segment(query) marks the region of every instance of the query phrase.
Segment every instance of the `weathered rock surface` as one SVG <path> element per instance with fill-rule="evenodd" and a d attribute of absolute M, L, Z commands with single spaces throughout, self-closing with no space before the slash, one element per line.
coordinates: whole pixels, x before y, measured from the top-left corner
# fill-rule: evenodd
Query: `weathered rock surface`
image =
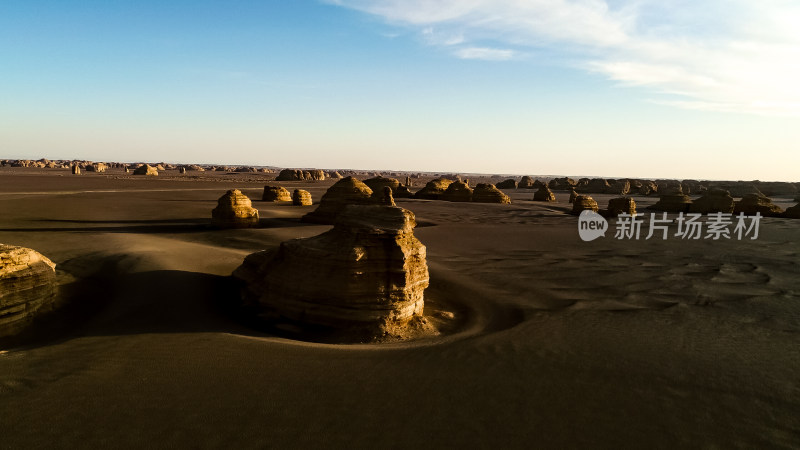
<path fill-rule="evenodd" d="M 718 212 L 727 213 L 732 213 L 734 209 L 734 200 L 728 191 L 720 188 L 709 188 L 703 196 L 693 201 L 689 208 L 689 212 L 705 214 Z"/>
<path fill-rule="evenodd" d="M 455 181 L 449 185 L 440 199 L 452 202 L 468 202 L 472 201 L 472 196 L 473 192 L 466 181 Z"/>
<path fill-rule="evenodd" d="M 577 195 L 573 202 L 572 214 L 579 215 L 582 211 L 587 210 L 591 210 L 597 212 L 599 208 L 597 203 L 592 197 L 584 195 Z"/>
<path fill-rule="evenodd" d="M 747 194 L 739 201 L 734 203 L 734 214 L 744 213 L 746 215 L 755 215 L 757 212 L 766 217 L 779 217 L 783 215 L 784 211 L 778 206 L 773 204 L 771 200 L 766 196 L 755 194 Z"/>
<path fill-rule="evenodd" d="M 418 199 L 425 199 L 436 200 L 440 199 L 446 190 L 452 182 L 452 180 L 444 178 L 439 178 L 428 182 L 425 187 L 415 193 L 414 197 Z"/>
<path fill-rule="evenodd" d="M 560 178 L 555 178 L 549 181 L 548 186 L 550 189 L 557 190 L 568 190 L 572 189 L 576 182 L 575 180 L 568 177 L 562 177 Z"/>
<path fill-rule="evenodd" d="M 570 190 L 569 201 L 567 202 L 571 203 L 574 203 L 578 195 L 574 188 Z"/>
<path fill-rule="evenodd" d="M 325 173 L 321 170 L 310 170 L 312 171 L 296 169 L 283 169 L 275 179 L 277 181 L 317 181 L 325 179 Z"/>
<path fill-rule="evenodd" d="M 348 176 L 338 181 L 329 188 L 320 200 L 317 209 L 305 215 L 301 220 L 307 222 L 330 224 L 335 223 L 336 217 L 344 210 L 347 205 L 358 204 L 370 204 L 375 202 L 371 197 L 374 192 L 365 184 L 352 176 Z"/>
<path fill-rule="evenodd" d="M 585 182 L 581 183 L 580 181 L 575 187 L 575 190 L 579 193 L 594 193 L 598 194 L 605 193 L 609 192 L 610 186 L 607 180 L 602 178 L 592 178 L 594 179 L 589 179 Z"/>
<path fill-rule="evenodd" d="M 292 197 L 290 192 L 286 188 L 279 186 L 265 185 L 262 196 L 262 201 L 279 202 L 288 202 L 292 201 Z"/>
<path fill-rule="evenodd" d="M 227 193 L 218 199 L 218 206 L 212 210 L 212 225 L 221 228 L 242 228 L 257 227 L 259 223 L 259 215 L 257 210 L 252 207 L 251 200 L 237 189 L 227 191 Z"/>
<path fill-rule="evenodd" d="M 516 180 L 512 179 L 507 179 L 496 184 L 497 189 L 515 189 L 517 188 L 517 184 Z"/>
<path fill-rule="evenodd" d="M 613 183 L 609 182 L 609 186 L 605 192 L 605 193 L 609 194 L 618 195 L 626 195 L 630 192 L 631 188 L 630 182 L 626 178 L 621 180 L 615 180 Z"/>
<path fill-rule="evenodd" d="M 478 183 L 474 189 L 472 195 L 472 201 L 480 203 L 499 203 L 506 204 L 511 203 L 511 199 L 494 185 L 487 183 Z"/>
<path fill-rule="evenodd" d="M 520 180 L 517 185 L 517 188 L 522 189 L 534 189 L 535 180 L 529 176 L 523 176 Z"/>
<path fill-rule="evenodd" d="M 533 201 L 555 202 L 556 200 L 555 196 L 553 193 L 546 185 L 542 184 L 539 188 L 534 194 Z"/>
<path fill-rule="evenodd" d="M 243 302 L 263 317 L 276 322 L 287 322 L 305 327 L 322 327 L 328 329 L 350 330 L 354 334 L 363 332 L 372 337 L 379 337 L 389 330 L 395 330 L 422 316 L 424 304 L 424 291 L 429 282 L 425 248 L 413 234 L 415 223 L 414 214 L 399 207 L 376 205 L 349 205 L 339 216 L 332 230 L 317 236 L 284 242 L 276 249 L 250 254 L 232 276 L 241 281 Z M 312 275 L 314 282 L 297 282 Z"/>
<path fill-rule="evenodd" d="M 618 198 L 614 198 L 609 200 L 608 206 L 606 212 L 609 217 L 615 217 L 623 213 L 631 215 L 636 215 L 636 204 L 633 198 L 627 197 L 620 197 Z"/>
<path fill-rule="evenodd" d="M 158 176 L 158 170 L 154 167 L 147 164 L 143 164 L 134 170 L 133 175 L 137 175 Z"/>
<path fill-rule="evenodd" d="M 38 314 L 50 310 L 56 297 L 55 264 L 39 253 L 29 248 L 0 244 L 0 336 L 7 336 L 18 333 Z"/>
<path fill-rule="evenodd" d="M 76 164 L 72 166 L 71 169 L 72 174 L 79 175 L 81 174 L 81 170 L 79 166 L 79 165 Z"/>
<path fill-rule="evenodd" d="M 364 184 L 368 186 L 372 191 L 377 204 L 383 195 L 383 187 L 389 187 L 393 193 L 398 192 L 401 186 L 400 181 L 394 178 L 389 178 L 381 176 L 377 176 L 366 180 L 364 180 Z M 398 196 L 399 197 L 404 197 L 407 190 Z"/>
<path fill-rule="evenodd" d="M 313 204 L 312 198 L 310 192 L 300 189 L 295 189 L 292 194 L 292 201 L 294 206 L 308 206 Z"/>

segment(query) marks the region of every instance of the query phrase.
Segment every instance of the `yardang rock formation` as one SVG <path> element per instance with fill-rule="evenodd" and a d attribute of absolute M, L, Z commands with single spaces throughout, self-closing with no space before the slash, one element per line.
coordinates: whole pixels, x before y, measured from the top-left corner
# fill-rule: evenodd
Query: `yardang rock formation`
<path fill-rule="evenodd" d="M 0 244 L 0 337 L 15 334 L 25 327 L 39 313 L 49 310 L 52 306 L 55 299 L 56 290 L 55 275 L 55 264 L 39 253 L 29 248 Z"/>
<path fill-rule="evenodd" d="M 237 189 L 227 191 L 227 193 L 218 199 L 218 206 L 212 210 L 212 225 L 221 228 L 242 228 L 257 227 L 259 223 L 259 217 L 258 210 L 252 207 L 251 200 Z"/>

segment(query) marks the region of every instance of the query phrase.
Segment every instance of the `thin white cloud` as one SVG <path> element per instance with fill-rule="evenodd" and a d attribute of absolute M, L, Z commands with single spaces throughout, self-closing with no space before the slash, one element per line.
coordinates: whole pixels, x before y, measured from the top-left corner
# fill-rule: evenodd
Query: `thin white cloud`
<path fill-rule="evenodd" d="M 670 97 L 660 103 L 691 109 L 762 114 L 800 115 L 800 35 L 800 4 L 790 0 L 672 0 L 668 3 L 661 0 L 327 0 L 332 3 L 382 17 L 389 22 L 418 29 L 427 44 L 445 48 L 458 58 L 501 60 L 514 58 L 520 50 L 498 49 L 498 44 L 516 49 L 547 48 L 581 61 L 584 68 L 626 85 L 635 86 Z"/>
<path fill-rule="evenodd" d="M 475 59 L 495 61 L 503 61 L 512 59 L 515 55 L 514 50 L 482 47 L 468 47 L 459 49 L 455 53 L 456 56 L 462 59 Z"/>

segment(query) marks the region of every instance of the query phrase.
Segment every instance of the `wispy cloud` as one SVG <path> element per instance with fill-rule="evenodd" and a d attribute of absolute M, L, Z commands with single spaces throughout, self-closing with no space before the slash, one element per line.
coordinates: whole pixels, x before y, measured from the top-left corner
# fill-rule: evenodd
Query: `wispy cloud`
<path fill-rule="evenodd" d="M 512 59 L 515 55 L 514 50 L 480 47 L 467 47 L 456 50 L 455 55 L 462 59 L 475 59 L 495 61 L 503 61 Z"/>
<path fill-rule="evenodd" d="M 526 48 L 544 48 L 565 54 L 586 70 L 603 75 L 624 85 L 636 86 L 664 96 L 657 102 L 677 107 L 703 110 L 800 116 L 800 33 L 796 32 L 800 19 L 800 4 L 791 0 L 670 0 L 515 0 L 328 0 L 328 2 L 379 16 L 391 23 L 418 29 L 426 43 L 444 48 L 458 58 L 498 60 L 514 59 Z"/>

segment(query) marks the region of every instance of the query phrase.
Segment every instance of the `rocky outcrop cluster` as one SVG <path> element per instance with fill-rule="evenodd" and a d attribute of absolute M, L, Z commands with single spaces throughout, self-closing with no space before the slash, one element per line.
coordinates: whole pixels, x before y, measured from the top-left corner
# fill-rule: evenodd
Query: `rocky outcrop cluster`
<path fill-rule="evenodd" d="M 779 217 L 783 215 L 784 211 L 778 206 L 773 204 L 771 200 L 766 196 L 755 194 L 747 194 L 739 201 L 734 203 L 734 214 L 744 213 L 746 215 L 755 215 L 757 212 L 766 217 Z"/>
<path fill-rule="evenodd" d="M 262 201 L 277 202 L 288 202 L 292 201 L 292 197 L 290 192 L 286 188 L 279 186 L 265 185 L 262 196 Z"/>
<path fill-rule="evenodd" d="M 560 178 L 555 178 L 549 181 L 548 186 L 550 189 L 557 190 L 571 190 L 576 183 L 576 181 L 568 177 L 562 177 Z"/>
<path fill-rule="evenodd" d="M 472 201 L 473 190 L 469 186 L 467 181 L 462 181 L 458 180 L 450 184 L 442 195 L 440 199 L 452 202 L 468 202 Z"/>
<path fill-rule="evenodd" d="M 257 227 L 259 224 L 259 217 L 258 210 L 252 207 L 251 200 L 238 189 L 226 191 L 226 194 L 219 198 L 217 207 L 212 210 L 212 225 L 219 228 L 244 228 Z"/>
<path fill-rule="evenodd" d="M 292 202 L 294 206 L 309 206 L 313 204 L 312 198 L 310 193 L 306 190 L 299 189 L 295 189 L 292 194 Z"/>
<path fill-rule="evenodd" d="M 547 186 L 543 184 L 539 188 L 534 194 L 533 201 L 555 202 L 556 200 L 555 196 L 553 193 Z"/>
<path fill-rule="evenodd" d="M 348 176 L 338 181 L 331 186 L 322 197 L 319 202 L 318 207 L 313 211 L 303 216 L 302 221 L 309 222 L 327 224 L 333 224 L 340 213 L 349 205 L 362 205 L 374 203 L 376 201 L 372 198 L 373 192 L 366 184 L 351 176 Z"/>
<path fill-rule="evenodd" d="M 325 179 L 325 173 L 321 170 L 311 170 L 289 169 L 283 169 L 275 179 L 277 181 L 319 181 Z"/>
<path fill-rule="evenodd" d="M 149 165 L 150 164 L 142 164 L 134 170 L 133 174 L 135 175 L 158 176 L 159 174 L 157 168 Z"/>
<path fill-rule="evenodd" d="M 618 198 L 614 198 L 609 200 L 608 206 L 606 212 L 609 217 L 615 217 L 621 214 L 636 215 L 636 204 L 633 198 L 627 197 L 620 197 Z"/>
<path fill-rule="evenodd" d="M 415 193 L 414 198 L 420 199 L 439 200 L 452 182 L 452 180 L 444 178 L 439 178 L 430 181 L 420 190 Z"/>
<path fill-rule="evenodd" d="M 379 337 L 389 330 L 395 330 L 422 316 L 424 304 L 424 291 L 429 283 L 425 246 L 414 236 L 415 219 L 413 213 L 399 207 L 376 205 L 350 205 L 342 212 L 331 230 L 314 237 L 283 242 L 279 248 L 250 254 L 232 276 L 241 282 L 243 303 L 257 314 L 273 322 L 287 322 L 305 328 L 343 330 L 369 337 Z M 296 282 L 310 274 L 315 282 Z"/>
<path fill-rule="evenodd" d="M 573 203 L 572 214 L 579 215 L 582 211 L 587 210 L 591 210 L 598 213 L 599 208 L 597 203 L 591 196 L 583 195 L 577 195 Z"/>
<path fill-rule="evenodd" d="M 475 187 L 472 193 L 472 201 L 479 203 L 496 203 L 507 204 L 511 203 L 510 197 L 497 188 L 495 185 L 487 183 L 478 183 Z"/>
<path fill-rule="evenodd" d="M 36 315 L 51 309 L 56 297 L 56 285 L 55 264 L 43 255 L 29 248 L 0 244 L 0 336 L 9 336 L 17 333 L 30 323 Z"/>
<path fill-rule="evenodd" d="M 693 213 L 699 213 L 704 214 L 720 212 L 723 213 L 732 213 L 734 209 L 734 199 L 727 190 L 719 188 L 711 188 L 705 191 L 704 195 L 699 198 L 694 200 L 689 207 L 689 211 Z"/>

